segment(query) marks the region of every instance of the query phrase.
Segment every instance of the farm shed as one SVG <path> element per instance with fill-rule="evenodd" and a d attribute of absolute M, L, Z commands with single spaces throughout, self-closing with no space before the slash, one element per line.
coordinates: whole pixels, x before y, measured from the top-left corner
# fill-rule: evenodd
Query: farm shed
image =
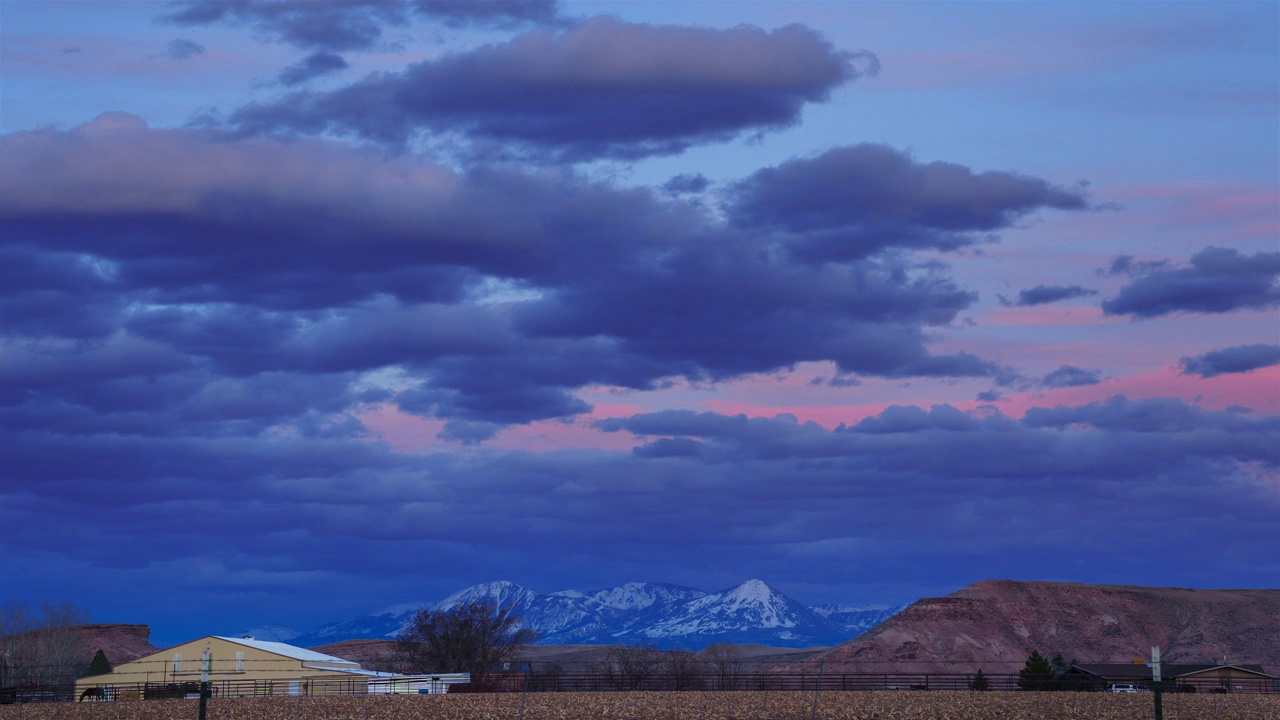
<path fill-rule="evenodd" d="M 1162 668 L 1163 688 L 1178 688 L 1185 691 L 1206 692 L 1272 692 L 1279 678 L 1264 672 L 1260 665 L 1252 664 L 1210 663 L 1201 664 L 1163 663 Z M 1081 675 L 1096 680 L 1101 687 L 1111 683 L 1131 683 L 1150 688 L 1153 683 L 1152 669 L 1144 663 L 1125 663 L 1078 664 L 1072 666 L 1072 675 Z"/>
<path fill-rule="evenodd" d="M 358 663 L 283 643 L 241 638 L 206 636 L 118 666 L 109 673 L 82 678 L 76 682 L 77 695 L 93 687 L 108 688 L 186 687 L 201 680 L 204 651 L 210 651 L 209 678 L 219 695 L 326 694 L 335 692 L 350 693 L 363 688 L 369 680 L 396 677 L 392 674 L 362 669 Z"/>

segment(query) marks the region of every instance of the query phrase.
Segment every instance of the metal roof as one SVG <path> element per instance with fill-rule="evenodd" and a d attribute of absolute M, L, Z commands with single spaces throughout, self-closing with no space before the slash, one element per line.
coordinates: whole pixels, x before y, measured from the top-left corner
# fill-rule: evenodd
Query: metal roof
<path fill-rule="evenodd" d="M 1150 680 L 1152 676 L 1152 668 L 1142 663 L 1081 663 L 1071 666 L 1075 669 L 1088 674 L 1110 679 L 1143 679 Z M 1259 664 L 1211 664 L 1162 663 L 1162 676 L 1168 678 L 1185 677 L 1216 669 L 1229 668 L 1267 678 L 1274 677 L 1264 672 Z"/>
<path fill-rule="evenodd" d="M 218 636 L 212 636 L 217 639 L 237 644 L 309 663 L 326 663 L 347 665 L 358 667 L 358 663 L 348 660 L 279 642 L 263 641 L 253 639 Z"/>

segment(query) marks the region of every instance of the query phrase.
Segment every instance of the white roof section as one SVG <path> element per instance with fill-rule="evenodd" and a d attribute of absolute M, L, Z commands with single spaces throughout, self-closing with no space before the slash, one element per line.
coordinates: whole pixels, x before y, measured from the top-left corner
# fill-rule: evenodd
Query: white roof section
<path fill-rule="evenodd" d="M 381 671 L 369 670 L 360 668 L 351 669 L 343 668 L 334 670 L 347 674 L 359 675 L 374 678 L 396 679 L 406 677 L 402 675 L 395 673 Z"/>
<path fill-rule="evenodd" d="M 263 641 L 255 639 L 213 636 L 218 639 L 305 662 L 343 664 L 358 667 L 359 663 L 279 642 Z"/>

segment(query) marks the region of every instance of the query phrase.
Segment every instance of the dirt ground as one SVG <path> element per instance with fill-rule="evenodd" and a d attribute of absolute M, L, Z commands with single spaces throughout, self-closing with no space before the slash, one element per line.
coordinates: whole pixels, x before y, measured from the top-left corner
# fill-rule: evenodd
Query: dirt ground
<path fill-rule="evenodd" d="M 1148 720 L 1155 717 L 1150 694 L 995 692 L 886 692 L 823 692 L 817 699 L 816 713 L 813 692 L 674 692 L 505 694 L 222 699 L 209 701 L 208 720 L 810 720 L 984 720 Z M 197 700 L 165 700 L 159 701 L 60 703 L 0 706 L 0 720 L 198 720 Z M 1280 717 L 1280 695 L 1168 695 L 1164 703 L 1164 720 L 1267 720 Z"/>

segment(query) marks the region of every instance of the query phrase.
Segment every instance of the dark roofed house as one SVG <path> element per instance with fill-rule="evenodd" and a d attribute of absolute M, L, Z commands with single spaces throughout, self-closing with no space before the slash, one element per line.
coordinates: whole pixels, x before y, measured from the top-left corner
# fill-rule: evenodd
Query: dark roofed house
<path fill-rule="evenodd" d="M 1166 691 L 1195 692 L 1275 692 L 1280 678 L 1265 673 L 1259 664 L 1210 663 L 1198 664 L 1174 663 L 1163 663 L 1161 667 L 1162 689 Z M 1128 663 L 1089 663 L 1072 665 L 1071 675 L 1082 680 L 1091 680 L 1097 689 L 1104 689 L 1111 684 L 1133 684 L 1149 688 L 1153 686 L 1152 668 L 1141 662 Z"/>

